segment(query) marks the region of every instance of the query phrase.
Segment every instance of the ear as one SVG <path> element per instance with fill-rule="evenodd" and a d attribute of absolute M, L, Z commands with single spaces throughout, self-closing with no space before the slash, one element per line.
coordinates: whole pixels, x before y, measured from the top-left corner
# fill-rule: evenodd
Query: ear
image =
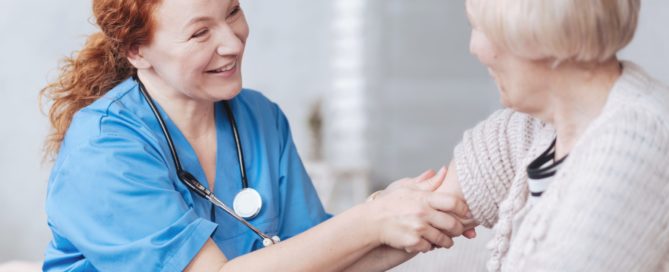
<path fill-rule="evenodd" d="M 138 70 L 151 68 L 152 66 L 148 60 L 144 58 L 144 55 L 142 54 L 143 48 L 142 46 L 133 46 L 128 52 L 127 57 L 128 61 Z"/>

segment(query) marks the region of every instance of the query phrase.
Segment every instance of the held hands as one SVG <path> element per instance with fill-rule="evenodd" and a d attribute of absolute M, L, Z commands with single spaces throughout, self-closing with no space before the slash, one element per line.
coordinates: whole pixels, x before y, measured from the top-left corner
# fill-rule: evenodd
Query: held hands
<path fill-rule="evenodd" d="M 382 243 L 398 249 L 403 249 L 410 253 L 425 252 L 441 247 L 450 248 L 453 244 L 453 238 L 462 235 L 468 238 L 474 238 L 476 234 L 473 228 L 474 222 L 469 213 L 468 208 L 463 199 L 444 193 L 432 192 L 442 184 L 446 175 L 446 168 L 441 168 L 437 174 L 430 170 L 414 178 L 406 178 L 394 182 L 385 189 L 372 195 L 368 203 L 373 210 L 378 222 L 380 239 Z"/>

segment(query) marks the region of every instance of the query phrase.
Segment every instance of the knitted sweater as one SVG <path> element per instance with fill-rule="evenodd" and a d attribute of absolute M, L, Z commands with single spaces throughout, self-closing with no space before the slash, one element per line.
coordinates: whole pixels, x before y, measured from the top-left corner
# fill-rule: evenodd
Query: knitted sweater
<path fill-rule="evenodd" d="M 573 148 L 549 187 L 536 204 L 528 206 L 527 165 L 550 145 L 556 134 L 554 128 L 530 116 L 507 109 L 499 111 L 464 134 L 464 139 L 456 148 L 454 154 L 457 175 L 467 202 L 475 218 L 485 227 L 494 227 L 494 237 L 487 246 L 493 252 L 487 266 L 490 271 L 669 271 L 669 89 L 648 76 L 636 65 L 624 61 L 622 75 L 615 83 L 601 114 L 592 122 Z"/>

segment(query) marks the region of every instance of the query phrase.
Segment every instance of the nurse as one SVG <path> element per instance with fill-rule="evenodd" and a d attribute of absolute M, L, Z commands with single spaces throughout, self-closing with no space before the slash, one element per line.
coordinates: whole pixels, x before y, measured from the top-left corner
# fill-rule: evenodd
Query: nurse
<path fill-rule="evenodd" d="M 445 169 L 400 181 L 385 191 L 383 197 L 356 206 L 332 219 L 324 210 L 304 169 L 292 140 L 288 123 L 280 108 L 258 92 L 243 89 L 240 72 L 245 44 L 249 30 L 238 0 L 93 0 L 94 17 L 102 31 L 91 36 L 75 58 L 67 59 L 59 79 L 42 90 L 52 104 L 49 114 L 54 130 L 47 142 L 48 154 L 57 155 L 49 182 L 46 207 L 53 238 L 46 252 L 44 271 L 183 271 L 294 271 L 385 270 L 421 252 L 437 247 L 449 247 L 454 243 L 451 238 L 462 234 L 468 211 L 463 201 L 449 195 L 431 192 L 445 179 Z M 251 230 L 188 188 L 178 177 L 179 168 L 183 168 L 223 202 L 231 206 L 236 195 L 246 187 L 259 193 L 263 203 L 248 216 L 248 221 L 262 232 L 278 237 L 283 241 L 263 249 L 263 242 Z M 173 151 L 165 138 L 168 133 L 174 144 Z M 164 119 L 164 132 L 159 119 Z"/>

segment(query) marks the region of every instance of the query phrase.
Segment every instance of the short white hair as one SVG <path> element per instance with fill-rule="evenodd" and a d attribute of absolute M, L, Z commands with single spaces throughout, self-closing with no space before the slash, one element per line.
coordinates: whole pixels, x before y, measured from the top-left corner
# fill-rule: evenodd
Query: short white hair
<path fill-rule="evenodd" d="M 467 9 L 473 23 L 479 27 L 493 43 L 519 56 L 534 59 L 552 59 L 558 62 L 570 60 L 581 62 L 603 62 L 612 58 L 633 39 L 636 30 L 641 0 L 467 0 Z"/>

